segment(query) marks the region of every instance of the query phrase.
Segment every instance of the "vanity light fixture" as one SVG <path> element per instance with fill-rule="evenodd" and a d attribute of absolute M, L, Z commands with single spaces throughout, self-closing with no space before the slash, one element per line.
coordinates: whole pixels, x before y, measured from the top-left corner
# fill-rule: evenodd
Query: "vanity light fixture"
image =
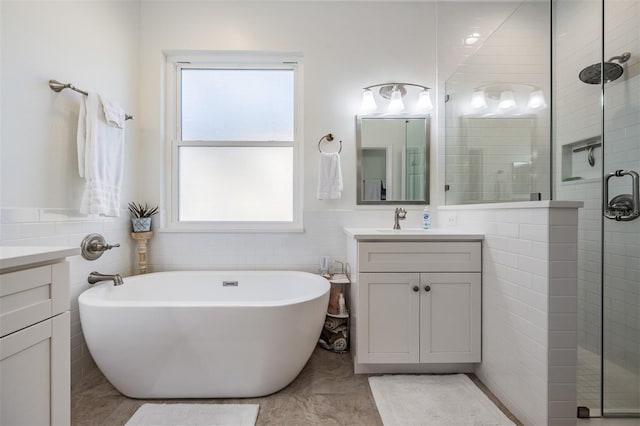
<path fill-rule="evenodd" d="M 528 103 L 528 108 L 535 111 L 545 109 L 547 106 L 543 91 L 541 90 L 535 90 L 530 93 Z"/>
<path fill-rule="evenodd" d="M 374 98 L 373 92 L 369 89 L 364 89 L 362 96 L 362 100 L 361 111 L 363 113 L 373 112 L 377 109 L 377 105 Z"/>
<path fill-rule="evenodd" d="M 432 110 L 433 106 L 430 95 L 428 90 L 424 89 L 420 91 L 418 99 L 418 108 L 422 111 L 428 112 Z"/>
<path fill-rule="evenodd" d="M 414 105 L 417 110 L 422 113 L 431 111 L 433 107 L 430 96 L 430 88 L 426 86 L 410 83 L 402 83 L 392 82 L 373 85 L 363 88 L 361 109 L 360 113 L 377 113 L 379 108 L 384 108 L 383 106 L 379 106 L 375 99 L 373 88 L 379 88 L 377 91 L 380 97 L 389 101 L 386 107 L 386 113 L 398 113 L 405 110 L 405 102 L 403 99 L 410 88 L 418 88 L 417 100 Z"/>
<path fill-rule="evenodd" d="M 517 105 L 514 96 L 513 91 L 507 90 L 501 93 L 500 97 L 500 101 L 497 108 L 501 111 L 510 111 L 516 109 Z"/>
<path fill-rule="evenodd" d="M 472 108 L 477 111 L 483 110 L 487 108 L 488 107 L 486 99 L 484 90 L 479 89 L 481 90 L 475 90 L 472 95 L 471 97 L 471 101 L 470 103 Z"/>
<path fill-rule="evenodd" d="M 524 83 L 491 83 L 475 87 L 470 96 L 466 99 L 464 107 L 464 115 L 476 117 L 498 117 L 521 116 L 532 114 L 536 114 L 548 107 L 543 90 L 535 86 Z"/>
<path fill-rule="evenodd" d="M 392 90 L 390 100 L 387 111 L 391 113 L 395 113 L 403 111 L 405 108 L 404 104 L 402 100 L 402 95 L 399 89 L 397 87 Z"/>

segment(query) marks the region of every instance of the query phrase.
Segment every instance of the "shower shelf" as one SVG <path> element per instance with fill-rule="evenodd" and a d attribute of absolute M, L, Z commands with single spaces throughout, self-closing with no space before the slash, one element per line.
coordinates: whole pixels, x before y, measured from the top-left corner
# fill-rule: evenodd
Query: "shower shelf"
<path fill-rule="evenodd" d="M 599 168 L 594 166 L 600 159 L 593 152 L 602 148 L 600 135 L 595 136 L 582 139 L 562 145 L 561 157 L 562 171 L 561 179 L 563 184 L 568 183 L 586 182 L 599 178 Z"/>

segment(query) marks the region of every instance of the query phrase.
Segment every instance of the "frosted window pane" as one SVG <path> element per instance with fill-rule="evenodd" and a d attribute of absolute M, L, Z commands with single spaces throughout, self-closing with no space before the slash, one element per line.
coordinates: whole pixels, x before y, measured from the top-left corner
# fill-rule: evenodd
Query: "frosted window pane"
<path fill-rule="evenodd" d="M 182 69 L 181 123 L 182 127 L 182 140 L 242 141 L 292 141 L 294 132 L 294 72 L 290 70 L 230 70 L 208 69 Z"/>
<path fill-rule="evenodd" d="M 293 147 L 180 147 L 179 152 L 179 221 L 275 221 L 284 222 L 293 220 Z"/>

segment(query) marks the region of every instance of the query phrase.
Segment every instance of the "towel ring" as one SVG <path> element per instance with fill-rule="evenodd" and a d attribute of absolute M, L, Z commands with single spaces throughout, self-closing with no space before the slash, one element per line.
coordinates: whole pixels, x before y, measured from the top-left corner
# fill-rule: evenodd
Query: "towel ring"
<path fill-rule="evenodd" d="M 329 142 L 333 141 L 334 139 L 333 135 L 330 133 L 321 137 L 318 143 L 318 148 L 319 152 L 323 153 L 323 151 L 321 149 L 321 142 L 325 139 Z M 339 153 L 341 152 L 342 148 L 342 141 L 339 141 L 340 145 L 338 152 Z"/>

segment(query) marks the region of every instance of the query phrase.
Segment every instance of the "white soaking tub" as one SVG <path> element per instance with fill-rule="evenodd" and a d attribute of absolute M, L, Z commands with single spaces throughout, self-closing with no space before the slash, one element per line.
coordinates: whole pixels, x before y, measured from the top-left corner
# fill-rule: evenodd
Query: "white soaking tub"
<path fill-rule="evenodd" d="M 79 298 L 80 316 L 86 343 L 97 365 L 109 381 L 124 395 L 135 398 L 211 398 L 256 397 L 276 392 L 291 383 L 303 368 L 315 347 L 323 325 L 329 296 L 329 282 L 322 277 L 305 272 L 277 271 L 186 271 L 155 273 L 124 278 L 124 285 L 114 286 L 112 282 L 106 282 L 84 291 Z"/>

